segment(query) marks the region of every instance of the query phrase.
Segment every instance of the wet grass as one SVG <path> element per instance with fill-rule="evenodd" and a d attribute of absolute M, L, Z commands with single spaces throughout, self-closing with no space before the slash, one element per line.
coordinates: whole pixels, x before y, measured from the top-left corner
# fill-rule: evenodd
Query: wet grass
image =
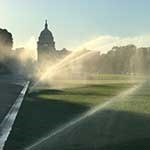
<path fill-rule="evenodd" d="M 39 89 L 32 92 L 29 96 L 30 97 L 34 96 L 32 97 L 40 98 L 44 100 L 59 100 L 74 103 L 85 105 L 88 105 L 89 107 L 94 106 L 108 100 L 108 98 L 115 96 L 124 90 L 134 85 L 134 83 L 110 83 L 108 84 L 94 84 L 88 85 L 81 87 L 71 88 L 67 88 L 62 90 L 46 89 Z"/>
<path fill-rule="evenodd" d="M 136 83 L 131 83 L 123 82 L 119 83 L 116 79 L 116 83 L 109 82 L 104 84 L 90 84 L 79 87 L 62 89 L 39 88 L 35 88 L 31 93 L 26 96 L 16 120 L 11 133 L 6 143 L 5 150 L 21 150 L 26 147 L 38 140 L 42 137 L 45 136 L 59 126 L 76 117 L 86 111 L 90 108 L 98 104 L 104 103 L 112 97 L 129 88 L 133 86 Z"/>
<path fill-rule="evenodd" d="M 116 103 L 109 105 L 102 110 L 97 112 L 93 115 L 86 118 L 79 123 L 67 129 L 53 137 L 46 140 L 40 144 L 32 148 L 31 150 L 42 150 L 40 149 L 49 150 L 49 149 L 56 150 L 60 150 L 58 149 L 65 150 L 104 150 L 146 150 L 150 149 L 150 103 L 150 82 L 147 81 L 133 93 L 132 93 L 126 97 L 123 97 Z"/>
<path fill-rule="evenodd" d="M 57 135 L 52 138 L 48 139 L 36 146 L 30 149 L 33 150 L 68 150 L 146 150 L 150 149 L 150 143 L 148 142 L 150 139 L 150 116 L 148 115 L 143 114 L 124 111 L 109 110 L 105 109 L 96 113 L 96 114 L 88 118 L 87 118 L 78 124 L 69 128 L 70 129 L 66 130 L 60 134 Z"/>
<path fill-rule="evenodd" d="M 138 90 L 133 94 L 126 99 L 126 100 L 118 102 L 119 103 L 115 104 L 110 105 L 110 108 L 116 110 L 125 111 L 139 113 L 150 114 L 150 82 L 148 81 L 146 82 L 145 82 L 139 90 Z"/>

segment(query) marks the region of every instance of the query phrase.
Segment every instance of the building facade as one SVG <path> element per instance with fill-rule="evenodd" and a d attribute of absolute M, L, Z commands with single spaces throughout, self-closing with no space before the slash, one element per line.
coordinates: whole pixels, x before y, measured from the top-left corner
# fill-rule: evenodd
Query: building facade
<path fill-rule="evenodd" d="M 39 37 L 38 40 L 37 45 L 38 57 L 38 61 L 41 62 L 42 60 L 42 63 L 45 59 L 47 62 L 47 60 L 51 60 L 51 59 L 53 60 L 56 56 L 57 58 L 56 53 L 56 51 L 54 38 L 51 31 L 48 28 L 48 24 L 46 19 L 45 24 L 45 26 L 43 31 L 41 32 Z"/>

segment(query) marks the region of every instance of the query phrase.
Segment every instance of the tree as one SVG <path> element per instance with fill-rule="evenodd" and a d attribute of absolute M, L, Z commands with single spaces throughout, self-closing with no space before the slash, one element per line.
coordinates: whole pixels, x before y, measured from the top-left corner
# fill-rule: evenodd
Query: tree
<path fill-rule="evenodd" d="M 5 29 L 0 29 L 0 70 L 1 74 L 3 71 L 3 73 L 5 72 L 9 72 L 10 69 L 9 68 L 8 62 L 10 61 L 10 57 L 13 44 L 13 41 L 12 34 Z"/>
<path fill-rule="evenodd" d="M 13 45 L 13 41 L 12 34 L 5 29 L 0 29 L 0 57 L 2 58 L 8 56 L 9 56 L 10 52 L 10 50 L 11 50 Z"/>

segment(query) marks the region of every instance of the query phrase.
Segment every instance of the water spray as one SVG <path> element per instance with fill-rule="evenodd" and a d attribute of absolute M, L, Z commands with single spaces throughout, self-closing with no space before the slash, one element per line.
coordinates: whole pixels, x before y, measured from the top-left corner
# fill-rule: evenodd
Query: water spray
<path fill-rule="evenodd" d="M 118 102 L 124 100 L 124 99 L 132 94 L 142 86 L 144 82 L 141 83 L 123 92 L 104 103 L 97 106 L 91 109 L 85 113 L 83 114 L 79 117 L 71 121 L 57 129 L 51 133 L 47 136 L 42 138 L 38 141 L 31 145 L 25 148 L 25 150 L 33 150 L 41 144 L 47 140 L 49 140 L 55 136 L 60 134 L 64 131 L 80 122 L 89 117 L 93 115 L 99 111 L 101 111 L 101 110 L 106 108 L 107 106 Z"/>

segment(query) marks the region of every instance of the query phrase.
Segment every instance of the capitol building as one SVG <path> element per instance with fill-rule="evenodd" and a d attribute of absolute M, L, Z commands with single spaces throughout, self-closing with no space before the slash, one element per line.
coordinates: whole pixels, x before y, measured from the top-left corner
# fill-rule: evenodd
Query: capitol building
<path fill-rule="evenodd" d="M 46 60 L 52 61 L 56 61 L 56 60 L 61 58 L 64 57 L 70 53 L 69 51 L 64 48 L 61 50 L 56 50 L 54 38 L 52 33 L 48 28 L 48 24 L 46 19 L 45 23 L 43 32 L 42 30 L 38 39 L 37 46 L 38 58 L 38 62 L 44 62 L 45 60 L 48 61 Z"/>

